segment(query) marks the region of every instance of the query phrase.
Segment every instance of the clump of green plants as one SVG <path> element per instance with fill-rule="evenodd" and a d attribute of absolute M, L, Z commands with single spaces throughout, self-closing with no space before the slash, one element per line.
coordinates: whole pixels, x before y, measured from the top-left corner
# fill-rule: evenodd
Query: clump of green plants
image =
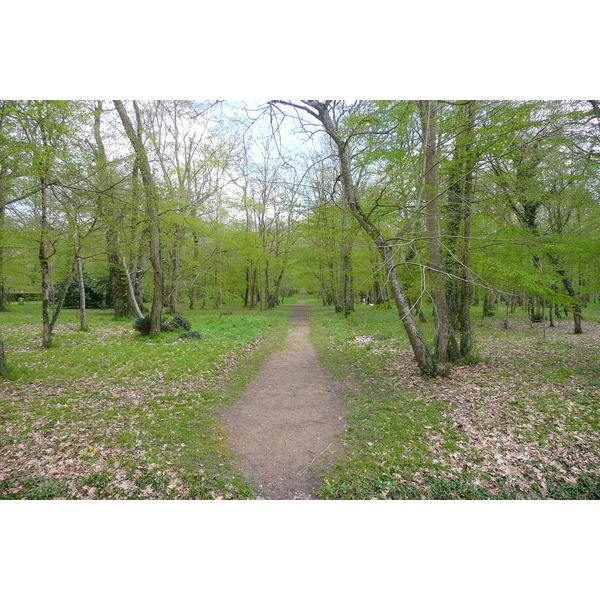
<path fill-rule="evenodd" d="M 188 331 L 191 329 L 191 323 L 186 319 L 180 315 L 175 315 L 170 322 L 161 321 L 161 332 L 171 332 L 182 329 Z M 138 318 L 134 321 L 133 328 L 143 336 L 149 335 L 150 331 L 150 316 L 148 315 L 144 317 Z"/>
<path fill-rule="evenodd" d="M 188 331 L 180 336 L 179 335 L 179 339 L 202 339 L 202 335 L 197 331 Z"/>
<path fill-rule="evenodd" d="M 133 324 L 133 328 L 137 331 L 142 335 L 145 336 L 149 335 L 150 331 L 150 316 L 141 317 L 136 319 Z"/>
<path fill-rule="evenodd" d="M 183 329 L 190 332 L 191 327 L 191 323 L 186 319 L 180 315 L 175 315 L 169 324 L 175 329 Z"/>

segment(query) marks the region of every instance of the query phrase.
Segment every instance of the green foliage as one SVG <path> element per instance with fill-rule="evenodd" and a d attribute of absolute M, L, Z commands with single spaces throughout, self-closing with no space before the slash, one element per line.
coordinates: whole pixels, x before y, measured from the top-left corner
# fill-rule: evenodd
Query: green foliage
<path fill-rule="evenodd" d="M 183 329 L 187 331 L 191 330 L 191 323 L 186 319 L 180 315 L 175 315 L 172 319 L 169 324 L 174 330 L 179 329 Z"/>
<path fill-rule="evenodd" d="M 133 324 L 133 328 L 137 331 L 143 336 L 149 335 L 151 330 L 151 320 L 149 315 L 144 316 L 136 318 Z"/>
<path fill-rule="evenodd" d="M 12 474 L 11 478 L 0 482 L 0 499 L 17 499 L 40 500 L 49 500 L 55 498 L 64 498 L 69 496 L 68 489 L 59 482 L 51 477 L 43 475 L 28 476 L 21 472 L 17 472 Z M 19 491 L 14 491 L 18 485 Z"/>
<path fill-rule="evenodd" d="M 202 339 L 202 335 L 199 332 L 195 331 L 189 331 L 179 336 L 179 339 Z"/>
<path fill-rule="evenodd" d="M 84 282 L 86 309 L 102 308 L 103 294 L 105 283 L 104 279 L 93 279 L 84 273 Z M 71 281 L 63 306 L 65 308 L 80 308 L 80 298 L 79 281 L 75 279 Z M 55 294 L 60 297 L 65 289 L 68 279 L 67 277 L 55 285 Z"/>
<path fill-rule="evenodd" d="M 555 477 L 550 477 L 548 486 L 550 497 L 557 500 L 568 500 L 583 499 L 596 500 L 600 499 L 600 475 L 594 475 L 582 474 L 575 483 L 565 481 Z"/>

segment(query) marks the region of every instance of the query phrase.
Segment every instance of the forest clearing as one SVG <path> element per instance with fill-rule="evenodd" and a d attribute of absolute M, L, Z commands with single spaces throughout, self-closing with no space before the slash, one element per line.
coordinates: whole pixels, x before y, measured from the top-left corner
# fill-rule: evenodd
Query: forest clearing
<path fill-rule="evenodd" d="M 0 499 L 598 499 L 600 495 L 599 429 L 600 371 L 600 101 L 272 101 L 257 103 L 170 101 L 0 101 Z"/>

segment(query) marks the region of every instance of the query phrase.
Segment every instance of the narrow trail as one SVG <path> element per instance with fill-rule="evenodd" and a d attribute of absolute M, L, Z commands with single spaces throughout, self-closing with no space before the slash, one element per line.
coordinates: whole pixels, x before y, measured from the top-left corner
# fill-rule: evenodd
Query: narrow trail
<path fill-rule="evenodd" d="M 293 305 L 289 328 L 283 350 L 274 352 L 261 367 L 254 381 L 248 385 L 242 397 L 223 411 L 223 422 L 230 435 L 230 444 L 237 458 L 237 466 L 256 486 L 258 499 L 312 499 L 319 482 L 318 473 L 327 466 L 339 450 L 336 436 L 344 431 L 345 425 L 344 415 L 346 407 L 342 399 L 345 386 L 331 378 L 320 365 L 314 345 L 309 340 L 310 327 L 307 304 Z"/>

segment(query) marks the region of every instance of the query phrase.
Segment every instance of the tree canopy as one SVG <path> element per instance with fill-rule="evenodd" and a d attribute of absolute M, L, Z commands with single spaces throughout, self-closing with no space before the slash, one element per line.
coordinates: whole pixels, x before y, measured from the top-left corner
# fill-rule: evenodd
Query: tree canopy
<path fill-rule="evenodd" d="M 572 314 L 574 333 L 584 332 L 581 307 L 599 293 L 599 237 L 600 117 L 597 101 L 408 101 L 272 100 L 253 106 L 230 102 L 170 101 L 4 101 L 0 102 L 0 311 L 22 297 L 42 300 L 42 344 L 48 348 L 65 296 L 79 287 L 84 326 L 86 287 L 93 289 L 101 306 L 112 308 L 116 317 L 139 317 L 149 311 L 154 332 L 159 331 L 163 310 L 176 315 L 182 306 L 217 306 L 237 300 L 250 308 L 268 309 L 295 290 L 308 289 L 345 317 L 352 313 L 356 301 L 382 306 L 394 303 L 423 375 L 437 375 L 470 355 L 472 343 L 469 308 L 475 301 L 491 312 L 498 301 L 527 306 L 532 319 L 549 319 L 560 311 Z M 423 340 L 418 325 L 430 308 L 436 335 L 431 349 Z"/>

